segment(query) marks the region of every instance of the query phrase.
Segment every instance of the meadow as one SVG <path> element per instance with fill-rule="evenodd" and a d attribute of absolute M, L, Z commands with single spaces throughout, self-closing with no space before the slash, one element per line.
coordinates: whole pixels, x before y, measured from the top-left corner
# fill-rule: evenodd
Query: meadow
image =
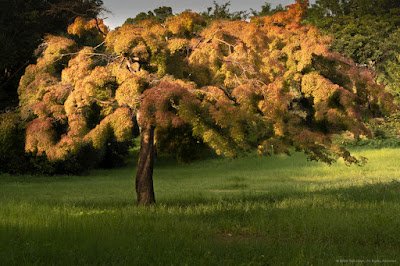
<path fill-rule="evenodd" d="M 398 165 L 400 149 L 363 149 L 354 150 L 355 154 L 366 156 L 369 160 L 365 166 L 346 166 L 341 160 L 331 166 L 320 163 L 308 162 L 304 154 L 296 153 L 290 156 L 259 157 L 255 155 L 234 159 L 212 158 L 181 166 L 169 158 L 159 158 L 155 167 L 154 179 L 157 204 L 151 207 L 136 207 L 134 189 L 135 162 L 133 158 L 129 165 L 120 169 L 91 171 L 88 176 L 18 176 L 0 175 L 0 265 L 9 265 L 353 265 L 378 262 L 395 265 L 400 262 L 400 169 Z"/>

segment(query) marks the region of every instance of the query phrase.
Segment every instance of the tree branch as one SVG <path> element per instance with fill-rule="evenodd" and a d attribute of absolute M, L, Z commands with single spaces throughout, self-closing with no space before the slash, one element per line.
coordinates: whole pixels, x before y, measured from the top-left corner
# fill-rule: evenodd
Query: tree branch
<path fill-rule="evenodd" d="M 228 59 L 221 59 L 222 60 L 220 61 L 227 62 L 239 65 L 243 71 L 242 74 L 242 75 L 247 73 L 255 75 L 257 73 L 252 69 L 247 69 L 239 62 L 234 60 Z M 246 76 L 245 76 L 246 78 L 248 77 Z"/>
<path fill-rule="evenodd" d="M 211 41 L 214 37 L 216 34 L 217 33 L 221 30 L 219 29 L 217 30 L 212 34 L 211 38 L 208 39 L 203 42 L 202 42 L 204 39 L 204 37 L 200 38 L 199 40 L 196 44 L 192 49 L 194 50 L 195 49 L 201 44 L 207 43 Z"/>
<path fill-rule="evenodd" d="M 111 105 L 117 101 L 114 99 L 108 100 L 110 101 L 105 101 L 95 98 L 94 99 L 93 97 L 92 102 L 95 102 L 107 105 Z"/>
<path fill-rule="evenodd" d="M 96 53 L 86 53 L 76 52 L 74 53 L 68 53 L 62 54 L 61 53 L 60 58 L 56 59 L 55 62 L 60 60 L 64 57 L 67 56 L 71 56 L 80 54 L 92 56 L 102 56 L 108 59 L 109 61 L 113 59 L 113 58 L 110 54 Z"/>
<path fill-rule="evenodd" d="M 95 19 L 96 25 L 97 30 L 104 36 L 106 36 L 106 33 L 103 32 L 100 27 L 97 16 Z"/>
<path fill-rule="evenodd" d="M 106 43 L 105 42 L 104 40 L 103 42 L 99 44 L 93 48 L 95 50 Z"/>
<path fill-rule="evenodd" d="M 229 54 L 233 53 L 232 52 L 231 49 L 231 47 L 233 51 L 234 49 L 234 45 L 231 44 L 223 40 L 216 38 L 214 39 L 224 44 L 228 45 L 229 49 Z"/>

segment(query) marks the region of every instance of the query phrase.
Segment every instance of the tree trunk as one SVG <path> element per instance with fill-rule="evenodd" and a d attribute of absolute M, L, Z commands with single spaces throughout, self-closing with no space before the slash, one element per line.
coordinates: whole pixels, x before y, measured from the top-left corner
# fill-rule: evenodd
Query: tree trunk
<path fill-rule="evenodd" d="M 145 125 L 145 126 L 141 128 L 141 145 L 139 155 L 138 167 L 136 175 L 136 185 L 137 201 L 138 205 L 150 205 L 155 203 L 155 200 L 153 184 L 153 175 L 154 157 L 155 149 L 154 138 L 154 134 L 155 128 L 149 125 Z"/>

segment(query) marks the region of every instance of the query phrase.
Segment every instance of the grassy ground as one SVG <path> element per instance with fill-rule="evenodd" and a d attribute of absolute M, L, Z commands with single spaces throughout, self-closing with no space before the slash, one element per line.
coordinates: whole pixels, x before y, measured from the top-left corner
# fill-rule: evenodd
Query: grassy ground
<path fill-rule="evenodd" d="M 305 156 L 301 154 L 263 158 L 252 156 L 233 160 L 221 159 L 210 159 L 187 165 L 179 165 L 168 159 L 159 159 L 155 171 L 155 185 L 157 206 L 148 208 L 135 206 L 134 181 L 134 167 L 111 170 L 95 170 L 88 176 L 66 176 L 44 177 L 21 176 L 15 177 L 4 175 L 0 176 L 0 265 L 133 265 L 138 264 L 147 265 L 320 265 L 361 264 L 369 262 L 385 262 L 393 265 L 400 262 L 400 169 L 398 165 L 400 149 L 383 149 L 355 151 L 369 158 L 369 163 L 363 167 L 348 167 L 339 162 L 330 167 L 319 163 L 307 162 Z"/>

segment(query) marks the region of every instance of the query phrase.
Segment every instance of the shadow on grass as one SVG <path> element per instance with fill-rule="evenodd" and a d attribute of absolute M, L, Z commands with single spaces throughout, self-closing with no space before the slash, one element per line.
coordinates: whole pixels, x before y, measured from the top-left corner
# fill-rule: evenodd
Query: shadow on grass
<path fill-rule="evenodd" d="M 356 202 L 400 202 L 400 197 L 399 199 L 400 191 L 400 181 L 396 180 L 392 180 L 391 182 L 382 182 L 371 184 L 366 184 L 362 186 L 351 186 L 346 188 L 330 189 L 325 189 L 315 193 L 319 194 L 325 194 L 337 196 L 339 199 L 346 200 L 350 200 Z"/>
<path fill-rule="evenodd" d="M 297 170 L 307 168 L 321 167 L 321 163 L 308 160 L 304 153 L 298 152 L 293 152 L 289 155 L 284 154 L 276 155 L 267 155 L 261 156 L 254 152 L 249 152 L 251 153 L 242 154 L 235 158 L 230 158 L 214 154 L 201 159 L 185 163 L 178 162 L 172 155 L 161 155 L 155 159 L 155 169 L 168 169 L 174 167 L 179 168 L 192 167 L 196 168 L 198 166 L 203 168 L 204 166 L 215 167 L 226 167 L 227 165 L 239 168 L 243 167 L 245 169 L 252 168 L 273 170 L 290 168 L 294 168 Z"/>
<path fill-rule="evenodd" d="M 222 202 L 229 203 L 260 203 L 275 204 L 288 199 L 293 200 L 304 199 L 317 196 L 327 196 L 342 202 L 371 203 L 392 202 L 396 202 L 400 203 L 400 181 L 394 180 L 387 183 L 382 182 L 371 184 L 367 184 L 360 186 L 355 186 L 343 187 L 332 189 L 325 189 L 309 192 L 302 192 L 298 191 L 254 193 L 240 192 L 220 198 L 203 198 L 201 195 L 185 197 L 184 194 L 181 198 L 165 199 L 159 202 L 164 205 L 170 207 L 188 207 L 198 205 L 208 205 Z"/>

